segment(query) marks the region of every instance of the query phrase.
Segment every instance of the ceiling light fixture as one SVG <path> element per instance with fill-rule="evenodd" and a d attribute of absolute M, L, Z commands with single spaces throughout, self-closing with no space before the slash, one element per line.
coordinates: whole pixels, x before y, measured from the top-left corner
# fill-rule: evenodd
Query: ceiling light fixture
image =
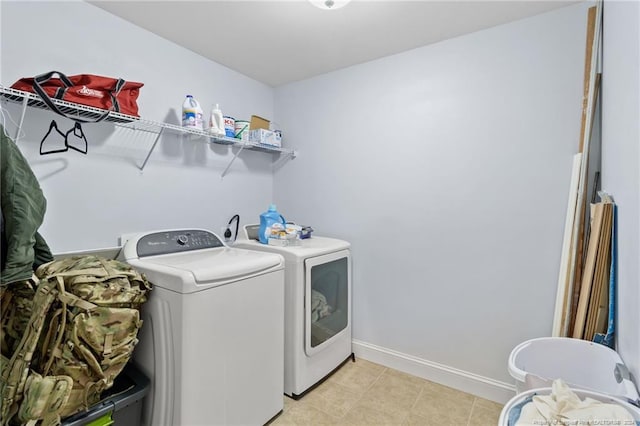
<path fill-rule="evenodd" d="M 309 0 L 313 5 L 321 9 L 326 10 L 333 10 L 338 9 L 344 6 L 352 0 Z"/>

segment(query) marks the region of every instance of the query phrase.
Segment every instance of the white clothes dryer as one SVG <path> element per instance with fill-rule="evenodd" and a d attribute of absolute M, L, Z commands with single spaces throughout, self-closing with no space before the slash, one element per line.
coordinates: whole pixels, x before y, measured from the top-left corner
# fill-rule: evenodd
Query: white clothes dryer
<path fill-rule="evenodd" d="M 234 246 L 258 251 L 282 254 L 285 260 L 285 302 L 284 393 L 292 398 L 297 399 L 321 382 L 350 358 L 355 360 L 352 350 L 351 301 L 351 265 L 350 244 L 344 240 L 314 236 L 308 239 L 300 240 L 300 245 L 292 246 L 278 246 L 262 244 L 256 240 L 258 225 L 244 225 L 244 234 L 235 242 Z"/>
<path fill-rule="evenodd" d="M 228 247 L 213 233 L 199 229 L 150 232 L 133 236 L 124 245 L 122 258 L 145 275 L 154 286 L 142 311 L 144 322 L 133 359 L 151 380 L 151 389 L 143 404 L 143 424 L 151 426 L 242 425 L 263 425 L 283 410 L 283 336 L 284 264 L 282 256 Z"/>

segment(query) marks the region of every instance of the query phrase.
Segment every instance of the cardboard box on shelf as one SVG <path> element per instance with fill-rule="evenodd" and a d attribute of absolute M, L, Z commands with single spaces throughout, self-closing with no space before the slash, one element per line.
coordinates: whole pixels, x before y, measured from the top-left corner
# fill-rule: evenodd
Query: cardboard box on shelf
<path fill-rule="evenodd" d="M 253 130 L 250 130 L 249 137 L 249 141 L 252 142 L 270 146 L 281 147 L 281 140 L 280 136 L 276 133 L 272 131 L 264 129 L 257 129 Z"/>
<path fill-rule="evenodd" d="M 251 116 L 250 125 L 250 130 L 259 129 L 265 129 L 269 130 L 270 122 L 270 121 L 264 118 L 254 115 Z"/>

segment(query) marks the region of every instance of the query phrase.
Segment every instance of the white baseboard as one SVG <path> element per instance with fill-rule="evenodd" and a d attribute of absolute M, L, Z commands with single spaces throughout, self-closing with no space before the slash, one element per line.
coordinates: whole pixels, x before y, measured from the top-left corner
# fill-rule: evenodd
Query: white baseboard
<path fill-rule="evenodd" d="M 504 404 L 516 394 L 514 385 L 506 383 L 455 368 L 402 353 L 357 340 L 352 340 L 353 350 L 357 357 L 422 378 L 490 400 Z"/>

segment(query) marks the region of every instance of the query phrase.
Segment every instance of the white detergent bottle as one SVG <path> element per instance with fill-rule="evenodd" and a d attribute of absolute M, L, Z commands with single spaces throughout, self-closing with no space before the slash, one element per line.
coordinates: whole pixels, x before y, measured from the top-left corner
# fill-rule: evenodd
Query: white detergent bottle
<path fill-rule="evenodd" d="M 217 136 L 225 136 L 224 120 L 222 112 L 219 107 L 219 104 L 216 104 L 212 109 L 210 117 L 209 126 L 209 131 L 212 135 Z"/>
<path fill-rule="evenodd" d="M 182 126 L 199 130 L 203 130 L 203 112 L 201 107 L 197 100 L 191 95 L 187 95 L 185 100 L 182 106 Z"/>

